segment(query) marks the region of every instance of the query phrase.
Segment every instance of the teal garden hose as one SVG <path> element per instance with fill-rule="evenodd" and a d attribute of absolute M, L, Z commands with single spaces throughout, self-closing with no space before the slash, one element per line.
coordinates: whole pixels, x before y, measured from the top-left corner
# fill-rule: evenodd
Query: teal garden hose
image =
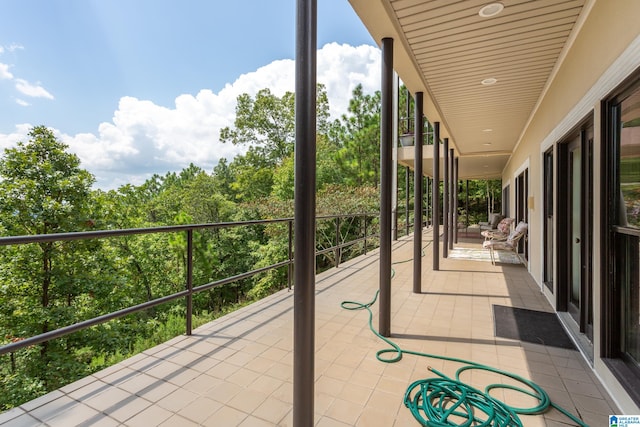
<path fill-rule="evenodd" d="M 472 426 L 519 427 L 523 426 L 518 414 L 528 415 L 545 413 L 552 406 L 581 427 L 589 427 L 584 422 L 560 406 L 553 403 L 546 392 L 540 386 L 529 380 L 518 375 L 472 361 L 451 357 L 402 349 L 399 345 L 378 333 L 373 325 L 373 314 L 370 307 L 376 302 L 379 290 L 368 304 L 346 300 L 340 304 L 342 308 L 348 310 L 367 310 L 369 314 L 369 329 L 390 347 L 377 351 L 376 357 L 380 362 L 393 363 L 400 361 L 404 354 L 456 362 L 464 365 L 455 372 L 455 378 L 451 378 L 433 368 L 428 369 L 437 376 L 418 380 L 409 385 L 404 397 L 404 403 L 418 422 L 423 426 L 431 427 Z M 461 374 L 472 370 L 487 371 L 514 380 L 522 386 L 495 383 L 489 385 L 482 391 L 462 382 L 460 378 Z M 520 408 L 510 406 L 492 396 L 490 391 L 498 389 L 509 389 L 535 398 L 539 402 L 536 406 L 529 408 Z"/>

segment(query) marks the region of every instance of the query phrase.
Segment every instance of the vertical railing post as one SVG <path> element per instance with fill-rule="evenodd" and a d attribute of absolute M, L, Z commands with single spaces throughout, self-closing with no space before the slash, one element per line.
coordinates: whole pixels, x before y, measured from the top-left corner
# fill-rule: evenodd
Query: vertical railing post
<path fill-rule="evenodd" d="M 339 266 L 339 260 L 341 255 L 340 244 L 340 218 L 338 215 L 336 218 L 336 231 L 335 248 L 334 252 L 335 260 L 334 264 L 336 268 Z"/>
<path fill-rule="evenodd" d="M 189 229 L 187 232 L 187 251 L 186 282 L 186 286 L 188 293 L 186 297 L 186 335 L 192 335 L 192 325 L 193 303 L 193 230 Z"/>
<path fill-rule="evenodd" d="M 288 220 L 288 257 L 289 261 L 287 275 L 288 287 L 289 292 L 292 288 L 293 266 L 293 220 Z"/>
<path fill-rule="evenodd" d="M 367 252 L 367 232 L 368 234 L 367 225 L 367 216 L 368 215 L 364 214 L 364 253 L 366 256 Z"/>

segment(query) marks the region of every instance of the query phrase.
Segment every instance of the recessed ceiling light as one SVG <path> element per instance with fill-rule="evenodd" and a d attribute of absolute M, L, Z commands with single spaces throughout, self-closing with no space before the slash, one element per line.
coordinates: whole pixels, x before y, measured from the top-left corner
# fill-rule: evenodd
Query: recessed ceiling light
<path fill-rule="evenodd" d="M 478 11 L 480 17 L 487 18 L 495 16 L 500 13 L 504 9 L 504 5 L 503 4 L 498 2 L 494 2 L 486 5 L 480 9 L 479 13 Z"/>
<path fill-rule="evenodd" d="M 485 146 L 490 146 L 491 144 L 491 142 L 487 142 L 482 144 Z"/>
<path fill-rule="evenodd" d="M 483 129 L 483 132 L 491 132 L 494 130 L 490 128 L 486 128 L 488 129 Z"/>
<path fill-rule="evenodd" d="M 489 166 L 488 165 L 484 165 L 484 168 L 488 168 Z"/>
<path fill-rule="evenodd" d="M 487 78 L 481 81 L 482 86 L 483 85 L 488 86 L 493 85 L 497 83 L 497 79 L 495 78 Z"/>

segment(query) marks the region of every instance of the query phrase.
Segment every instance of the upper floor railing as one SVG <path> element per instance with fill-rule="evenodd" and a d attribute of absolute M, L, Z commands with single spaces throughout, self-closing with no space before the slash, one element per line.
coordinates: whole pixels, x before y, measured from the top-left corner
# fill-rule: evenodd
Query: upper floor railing
<path fill-rule="evenodd" d="M 51 340 L 134 313 L 139 312 L 166 303 L 184 298 L 186 307 L 186 335 L 192 335 L 193 296 L 198 293 L 239 281 L 270 270 L 287 267 L 287 285 L 290 290 L 292 285 L 294 256 L 293 239 L 293 217 L 276 219 L 189 225 L 181 225 L 144 228 L 62 233 L 39 235 L 0 237 L 0 246 L 36 244 L 51 242 L 74 241 L 93 239 L 107 239 L 125 236 L 170 233 L 185 233 L 186 279 L 183 290 L 85 320 L 37 335 L 20 339 L 0 347 L 0 355 L 11 353 L 23 348 Z M 288 228 L 288 257 L 279 262 L 200 285 L 194 285 L 193 280 L 194 254 L 194 231 L 205 230 L 214 230 L 270 224 L 282 224 Z M 321 216 L 316 217 L 316 234 L 319 222 L 334 221 L 334 238 L 327 238 L 325 226 L 323 242 L 331 242 L 326 248 L 324 244 L 316 251 L 316 255 L 332 255 L 334 267 L 339 267 L 343 249 L 362 242 L 365 255 L 372 240 L 379 237 L 378 230 L 374 225 L 378 214 L 362 213 L 364 214 Z M 341 230 L 347 221 L 353 227 L 359 228 L 359 232 L 347 241 Z"/>

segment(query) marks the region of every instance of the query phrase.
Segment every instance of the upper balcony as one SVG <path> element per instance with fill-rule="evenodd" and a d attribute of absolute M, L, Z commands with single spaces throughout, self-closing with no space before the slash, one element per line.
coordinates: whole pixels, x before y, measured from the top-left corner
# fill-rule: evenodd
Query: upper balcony
<path fill-rule="evenodd" d="M 0 426 L 126 425 L 131 426 L 169 425 L 292 426 L 293 384 L 293 291 L 284 290 L 194 330 L 191 336 L 181 336 L 0 415 Z M 502 328 L 511 322 L 497 314 L 497 307 L 515 307 L 553 314 L 553 310 L 523 265 L 504 262 L 492 265 L 481 249 L 480 238 L 461 238 L 448 258 L 441 260 L 440 271 L 432 271 L 427 262 L 423 263 L 423 293 L 412 293 L 412 236 L 393 242 L 393 262 L 391 340 L 407 351 L 470 360 L 519 375 L 540 385 L 555 402 L 590 426 L 605 425 L 608 415 L 619 411 L 579 352 L 551 340 L 553 336 L 536 336 L 541 342 L 526 342 L 526 325 L 513 323 L 521 339 L 507 337 Z M 405 353 L 395 364 L 376 361 L 376 352 L 390 347 L 371 332 L 367 311 L 341 308 L 341 301 L 372 302 L 378 289 L 379 257 L 377 249 L 317 275 L 315 297 L 315 426 L 405 426 L 418 424 L 402 401 L 408 386 L 416 380 L 435 377 L 429 366 L 452 378 L 463 363 Z M 576 424 L 552 407 L 540 415 L 519 415 L 524 426 L 556 426 Z M 481 389 L 492 383 L 511 383 L 510 378 L 485 371 L 473 370 L 461 373 L 460 380 Z M 510 390 L 496 389 L 491 395 L 514 407 L 535 407 L 539 403 L 536 399 Z M 432 229 L 423 232 L 425 260 L 431 256 Z M 372 305 L 374 330 L 376 326 L 378 304 Z M 389 360 L 397 354 L 388 353 L 381 356 Z"/>

